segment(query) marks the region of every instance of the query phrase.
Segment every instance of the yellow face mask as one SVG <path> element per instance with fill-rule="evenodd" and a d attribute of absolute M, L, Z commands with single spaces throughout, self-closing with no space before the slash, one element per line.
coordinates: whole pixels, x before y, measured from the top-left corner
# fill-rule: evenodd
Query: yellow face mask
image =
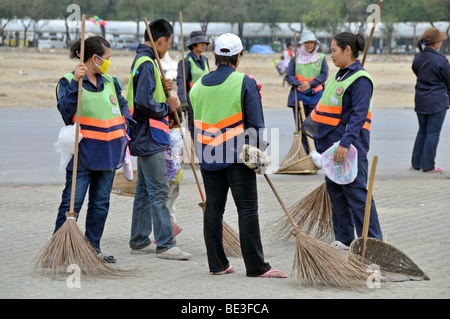
<path fill-rule="evenodd" d="M 102 65 L 98 65 L 98 64 L 94 62 L 95 64 L 100 70 L 103 74 L 106 74 L 111 64 L 110 60 L 108 60 L 104 59 L 97 55 L 97 57 L 103 61 L 103 63 Z"/>

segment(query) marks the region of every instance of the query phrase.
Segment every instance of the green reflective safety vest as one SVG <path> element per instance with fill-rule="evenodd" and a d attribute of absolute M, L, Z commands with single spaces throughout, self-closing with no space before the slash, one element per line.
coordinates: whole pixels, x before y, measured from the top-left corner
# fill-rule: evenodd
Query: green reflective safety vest
<path fill-rule="evenodd" d="M 241 150 L 244 138 L 244 129 L 242 107 L 242 88 L 245 75 L 246 74 L 234 71 L 228 77 L 225 81 L 220 84 L 212 86 L 204 85 L 201 80 L 195 83 L 190 92 L 190 99 L 193 112 L 195 148 L 202 167 L 207 170 L 216 170 L 227 167 L 237 161 L 238 152 Z"/>
<path fill-rule="evenodd" d="M 202 69 L 195 63 L 194 59 L 190 56 L 188 60 L 188 61 L 190 64 L 190 68 L 191 78 L 190 87 L 191 89 L 194 84 L 194 83 L 198 81 L 201 77 L 209 73 L 209 69 L 207 64 L 205 60 L 204 67 L 204 69 Z"/>
<path fill-rule="evenodd" d="M 371 76 L 366 70 L 360 70 L 342 81 L 336 80 L 337 71 L 327 82 L 322 97 L 314 109 L 302 125 L 303 132 L 313 138 L 318 139 L 325 137 L 341 123 L 342 101 L 345 91 L 354 81 L 360 77 L 366 77 L 373 83 Z M 370 128 L 372 117 L 371 113 L 373 100 L 373 90 L 368 112 L 363 128 L 370 131 Z"/>
<path fill-rule="evenodd" d="M 82 90 L 80 121 L 80 132 L 83 137 L 80 142 L 79 146 L 80 152 L 80 158 L 84 166 L 92 170 L 109 170 L 118 168 L 122 166 L 127 142 L 125 131 L 125 120 L 121 113 L 113 77 L 106 74 L 101 74 L 104 79 L 103 86 L 103 90 L 99 92 L 90 91 L 84 88 Z M 70 72 L 63 77 L 70 83 L 74 77 L 74 74 Z M 77 122 L 77 113 L 73 118 L 73 123 Z M 57 89 L 57 95 L 59 91 L 59 83 Z"/>
<path fill-rule="evenodd" d="M 167 98 L 164 89 L 161 79 L 159 75 L 159 71 L 153 59 L 147 56 L 142 56 L 136 61 L 132 70 L 131 71 L 126 94 L 125 98 L 128 102 L 128 105 L 130 109 L 130 115 L 132 116 L 134 112 L 134 90 L 133 83 L 134 77 L 137 73 L 137 71 L 142 63 L 149 61 L 153 65 L 156 83 L 156 87 L 153 93 L 153 98 L 159 103 L 165 103 Z M 168 116 L 162 119 L 158 118 L 149 118 L 149 122 L 152 135 L 152 138 L 157 142 L 164 145 L 170 143 L 169 134 L 169 129 Z"/>
<path fill-rule="evenodd" d="M 319 57 L 319 59 L 315 62 L 310 63 L 306 64 L 298 64 L 296 61 L 296 67 L 295 69 L 296 77 L 299 81 L 304 82 L 309 82 L 315 79 L 321 72 L 323 61 L 325 55 L 321 53 L 318 53 Z M 316 93 L 324 89 L 322 85 L 318 85 L 317 87 L 313 88 L 313 89 Z M 302 90 L 299 91 L 303 92 Z"/>

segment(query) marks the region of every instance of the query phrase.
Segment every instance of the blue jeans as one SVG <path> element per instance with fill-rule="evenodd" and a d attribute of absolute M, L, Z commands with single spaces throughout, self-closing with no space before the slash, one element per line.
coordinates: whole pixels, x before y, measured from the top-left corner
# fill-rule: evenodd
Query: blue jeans
<path fill-rule="evenodd" d="M 244 164 L 234 164 L 223 169 L 215 171 L 209 171 L 201 169 L 203 179 L 205 187 L 206 199 L 206 204 L 204 216 L 204 236 L 207 252 L 209 268 L 211 272 L 219 272 L 229 268 L 229 262 L 225 254 L 223 246 L 223 216 L 227 200 L 227 195 L 230 188 L 238 212 L 239 234 L 242 253 L 246 269 L 247 276 L 251 277 L 260 275 L 266 272 L 271 268 L 269 264 L 264 261 L 264 257 L 260 234 L 258 210 L 258 199 L 256 177 L 255 173 Z"/>
<path fill-rule="evenodd" d="M 327 190 L 330 196 L 330 200 L 332 204 L 332 218 L 334 231 L 336 240 L 340 241 L 346 245 L 350 245 L 355 238 L 355 228 L 358 237 L 361 237 L 365 212 L 365 207 L 367 196 L 367 181 L 368 163 L 367 158 L 358 154 L 358 175 L 352 183 L 344 185 L 340 185 L 335 183 L 326 177 Z M 382 240 L 382 234 L 375 205 L 372 198 L 368 236 Z"/>
<path fill-rule="evenodd" d="M 447 111 L 447 109 L 444 109 L 436 113 L 430 114 L 417 113 L 417 115 L 419 126 L 419 130 L 416 137 L 412 155 L 412 166 L 417 169 L 421 169 L 425 171 L 433 170 L 435 167 L 435 160 L 440 134 Z"/>
<path fill-rule="evenodd" d="M 101 253 L 100 243 L 108 213 L 110 204 L 110 196 L 114 178 L 115 171 L 94 171 L 86 169 L 79 161 L 77 171 L 74 208 L 74 212 L 79 214 L 85 198 L 88 189 L 89 187 L 89 196 L 85 226 L 85 235 L 91 242 L 97 251 Z M 66 220 L 65 213 L 70 211 L 70 204 L 72 181 L 72 170 L 66 170 L 66 183 L 62 195 L 62 200 L 59 208 L 54 233 L 58 230 Z"/>
<path fill-rule="evenodd" d="M 149 236 L 153 230 L 158 253 L 162 252 L 174 246 L 173 235 L 170 213 L 166 205 L 168 198 L 169 185 L 164 151 L 150 155 L 138 157 L 137 162 L 137 167 L 138 175 L 132 214 L 131 237 L 129 243 L 130 247 L 136 249 L 141 249 L 151 244 Z"/>

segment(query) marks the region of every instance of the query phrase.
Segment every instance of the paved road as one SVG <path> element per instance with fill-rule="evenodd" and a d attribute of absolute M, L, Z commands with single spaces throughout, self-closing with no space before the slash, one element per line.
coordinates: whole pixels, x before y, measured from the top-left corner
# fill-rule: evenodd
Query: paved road
<path fill-rule="evenodd" d="M 1 108 L 0 113 L 0 185 L 35 185 L 60 183 L 64 181 L 64 173 L 58 172 L 59 158 L 52 146 L 56 142 L 59 130 L 63 123 L 59 114 L 56 109 L 19 109 Z M 414 111 L 410 109 L 389 110 L 382 109 L 373 111 L 373 121 L 371 139 L 371 149 L 369 153 L 369 162 L 374 154 L 379 157 L 377 172 L 378 178 L 399 176 L 404 177 L 414 176 L 408 170 L 414 141 L 418 126 Z M 292 144 L 294 126 L 291 109 L 265 109 L 265 117 L 268 137 L 271 143 L 270 152 L 280 154 L 276 159 L 281 162 Z M 450 130 L 449 119 L 444 124 L 438 149 L 436 162 L 438 166 L 450 172 Z M 275 139 L 278 135 L 279 139 Z"/>

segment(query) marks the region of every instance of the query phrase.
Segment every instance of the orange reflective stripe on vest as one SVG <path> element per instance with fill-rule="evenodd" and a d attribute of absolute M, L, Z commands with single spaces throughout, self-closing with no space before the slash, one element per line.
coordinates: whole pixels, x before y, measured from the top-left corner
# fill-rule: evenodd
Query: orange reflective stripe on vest
<path fill-rule="evenodd" d="M 80 125 L 82 125 L 80 128 L 80 132 L 84 138 L 94 139 L 97 140 L 108 141 L 125 136 L 125 129 L 120 129 L 114 130 L 110 132 L 103 132 L 95 129 L 95 128 L 106 129 L 111 128 L 115 126 L 126 124 L 123 116 L 120 117 L 114 118 L 106 120 L 101 120 L 93 118 L 84 117 L 80 117 Z M 75 123 L 77 119 L 77 116 L 73 116 L 73 123 Z M 89 126 L 93 129 L 88 129 L 83 126 Z"/>
<path fill-rule="evenodd" d="M 158 120 L 150 118 L 149 121 L 151 127 L 154 128 L 161 130 L 168 134 L 169 134 L 169 125 L 165 123 L 160 120 Z M 163 119 L 167 121 L 168 124 L 168 118 L 169 117 L 166 117 Z"/>
<path fill-rule="evenodd" d="M 119 138 L 123 137 L 125 133 L 125 130 L 121 129 L 110 132 L 101 132 L 89 130 L 80 129 L 80 133 L 82 134 L 83 138 L 96 139 L 94 140 L 110 141 Z"/>
<path fill-rule="evenodd" d="M 233 128 L 227 128 L 226 130 L 216 137 L 212 136 L 203 135 L 200 133 L 197 134 L 197 141 L 203 144 L 213 146 L 215 147 L 241 134 L 244 132 L 244 128 L 242 123 L 238 126 Z"/>
<path fill-rule="evenodd" d="M 218 122 L 219 123 L 213 124 L 203 123 L 202 121 L 196 120 L 194 122 L 196 128 L 206 132 L 215 133 L 223 129 L 224 128 L 228 127 L 235 123 L 242 120 L 242 112 L 239 112 L 234 115 L 227 118 Z"/>
<path fill-rule="evenodd" d="M 325 113 L 337 114 L 341 114 L 342 110 L 342 107 L 338 106 L 332 106 L 321 104 L 321 101 L 319 101 L 316 107 L 316 109 L 318 112 Z"/>
<path fill-rule="evenodd" d="M 304 82 L 309 82 L 315 79 L 316 78 L 309 78 L 309 79 L 303 76 L 296 74 L 296 77 L 299 81 Z M 323 90 L 323 84 L 322 86 L 321 84 L 316 87 L 311 89 L 316 93 L 322 90 Z M 302 92 L 304 92 L 304 90 L 299 90 Z"/>
<path fill-rule="evenodd" d="M 244 131 L 244 127 L 242 121 L 243 119 L 242 112 L 239 112 L 214 124 L 205 123 L 199 120 L 195 120 L 194 123 L 196 128 L 203 133 L 197 133 L 197 139 L 200 143 L 213 146 L 217 146 L 243 133 Z M 209 133 L 218 136 L 211 136 L 204 133 Z M 235 128 L 231 126 L 236 125 Z"/>
<path fill-rule="evenodd" d="M 339 118 L 334 118 L 327 116 L 317 114 L 315 110 L 313 110 L 310 115 L 312 120 L 315 122 L 319 123 L 328 124 L 326 125 L 336 126 L 339 124 L 340 120 Z"/>
<path fill-rule="evenodd" d="M 125 124 L 125 121 L 123 116 L 121 117 L 114 118 L 107 120 L 101 120 L 93 118 L 84 117 L 80 117 L 80 125 L 86 125 L 93 126 L 101 128 L 107 128 L 112 127 L 118 125 Z M 75 115 L 73 118 L 73 122 L 75 123 L 77 118 Z"/>

